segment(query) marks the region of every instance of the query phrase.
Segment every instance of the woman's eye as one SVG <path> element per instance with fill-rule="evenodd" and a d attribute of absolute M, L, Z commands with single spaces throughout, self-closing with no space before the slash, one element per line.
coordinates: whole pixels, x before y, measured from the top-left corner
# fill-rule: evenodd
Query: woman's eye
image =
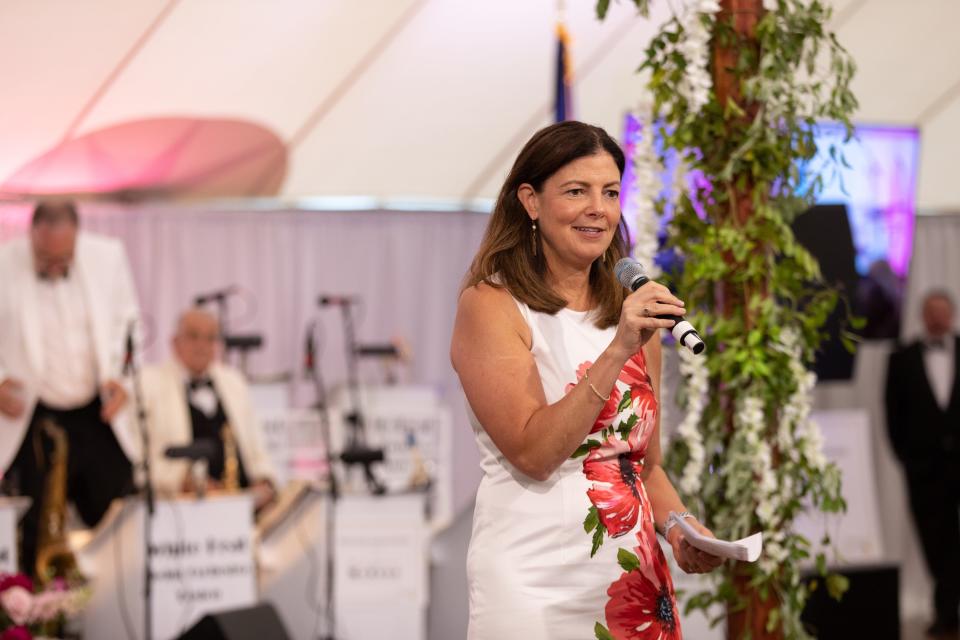
<path fill-rule="evenodd" d="M 570 189 L 567 193 L 571 195 L 578 196 L 583 194 L 584 193 L 584 189 L 580 188 L 575 188 L 574 189 Z"/>
<path fill-rule="evenodd" d="M 620 192 L 616 190 L 608 190 L 607 193 L 608 197 L 609 197 L 613 199 L 618 199 L 620 195 Z"/>

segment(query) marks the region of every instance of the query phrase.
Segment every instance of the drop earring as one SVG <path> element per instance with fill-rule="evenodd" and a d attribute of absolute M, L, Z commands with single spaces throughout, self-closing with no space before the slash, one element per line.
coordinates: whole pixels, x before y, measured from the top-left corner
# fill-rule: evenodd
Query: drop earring
<path fill-rule="evenodd" d="M 536 256 L 538 255 L 537 242 L 537 226 L 535 220 L 532 223 L 532 233 L 531 238 L 533 255 Z"/>

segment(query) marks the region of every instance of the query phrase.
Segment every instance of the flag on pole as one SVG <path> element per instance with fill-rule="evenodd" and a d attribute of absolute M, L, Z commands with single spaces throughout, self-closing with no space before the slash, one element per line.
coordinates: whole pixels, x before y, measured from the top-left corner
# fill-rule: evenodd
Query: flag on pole
<path fill-rule="evenodd" d="M 573 118 L 572 85 L 573 81 L 573 69 L 570 56 L 570 37 L 563 22 L 559 21 L 557 25 L 557 48 L 555 88 L 555 122 L 561 122 Z"/>

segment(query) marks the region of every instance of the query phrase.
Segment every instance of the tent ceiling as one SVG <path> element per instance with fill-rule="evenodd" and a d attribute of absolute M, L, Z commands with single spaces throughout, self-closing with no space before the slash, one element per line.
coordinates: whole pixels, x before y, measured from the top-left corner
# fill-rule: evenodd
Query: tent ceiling
<path fill-rule="evenodd" d="M 172 118 L 246 121 L 271 132 L 288 150 L 286 177 L 278 191 L 284 197 L 346 195 L 459 201 L 493 197 L 514 153 L 529 133 L 550 121 L 554 34 L 555 0 L 367 0 L 238 0 L 97 0 L 85 3 L 42 0 L 5 3 L 0 8 L 0 65 L 6 85 L 0 111 L 0 184 L 60 143 L 133 121 Z M 860 66 L 854 87 L 861 103 L 859 122 L 919 125 L 923 130 L 918 203 L 921 209 L 960 209 L 960 193 L 946 167 L 960 141 L 960 74 L 943 62 L 960 58 L 960 41 L 950 32 L 960 17 L 960 5 L 953 0 L 836 0 L 835 29 Z M 594 20 L 592 0 L 567 0 L 567 24 L 572 33 L 576 81 L 574 93 L 577 116 L 620 134 L 622 116 L 642 94 L 642 80 L 634 74 L 651 33 L 669 15 L 670 1 L 654 0 L 651 20 L 634 19 L 630 2 L 616 2 L 605 24 Z"/>

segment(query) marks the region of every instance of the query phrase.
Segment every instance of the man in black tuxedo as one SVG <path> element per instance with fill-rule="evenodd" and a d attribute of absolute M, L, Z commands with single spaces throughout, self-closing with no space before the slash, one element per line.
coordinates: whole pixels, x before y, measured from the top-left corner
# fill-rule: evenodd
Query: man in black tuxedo
<path fill-rule="evenodd" d="M 958 608 L 960 604 L 960 441 L 960 378 L 957 367 L 960 340 L 954 332 L 954 302 L 946 291 L 932 291 L 925 296 L 923 304 L 924 338 L 894 351 L 890 356 L 886 388 L 887 425 L 892 446 L 904 469 L 912 513 L 929 571 L 934 581 L 934 605 L 936 617 L 927 634 L 936 637 L 956 637 L 958 632 Z"/>

